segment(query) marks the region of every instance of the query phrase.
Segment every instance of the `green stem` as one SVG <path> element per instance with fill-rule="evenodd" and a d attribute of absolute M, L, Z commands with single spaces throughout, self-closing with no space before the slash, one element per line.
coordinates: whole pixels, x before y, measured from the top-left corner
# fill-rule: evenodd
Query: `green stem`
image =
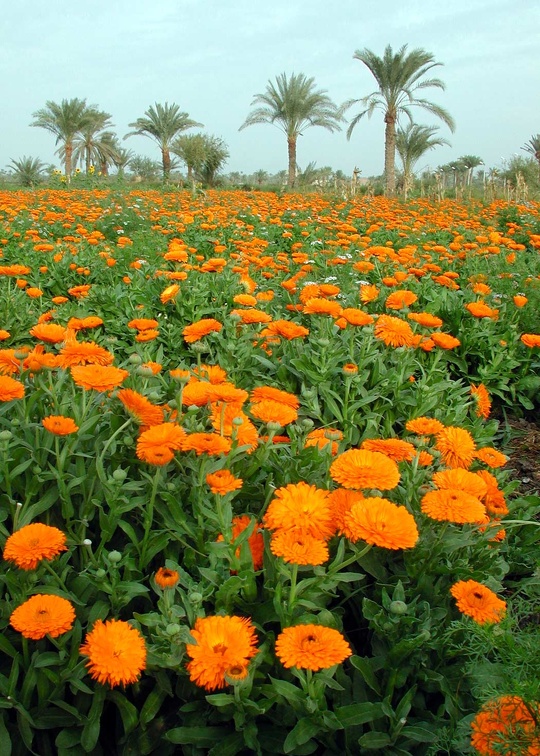
<path fill-rule="evenodd" d="M 154 475 L 150 498 L 144 513 L 144 525 L 143 523 L 144 534 L 140 552 L 141 556 L 141 566 L 146 566 L 146 554 L 150 532 L 152 526 L 155 501 L 160 480 L 161 474 L 161 467 L 158 467 Z"/>

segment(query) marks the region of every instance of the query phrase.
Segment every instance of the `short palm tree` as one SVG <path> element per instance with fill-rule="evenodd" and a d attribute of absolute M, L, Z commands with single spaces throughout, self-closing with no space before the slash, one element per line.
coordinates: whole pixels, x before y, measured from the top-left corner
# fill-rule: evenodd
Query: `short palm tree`
<path fill-rule="evenodd" d="M 407 45 L 402 46 L 396 54 L 389 45 L 385 49 L 382 59 L 369 49 L 357 50 L 353 57 L 365 64 L 376 80 L 378 89 L 362 98 L 348 101 L 343 107 L 344 111 L 354 104 L 360 103 L 362 110 L 351 120 L 347 133 L 349 140 L 355 127 L 364 116 L 371 117 L 376 108 L 384 111 L 385 131 L 385 179 L 386 193 L 392 196 L 395 192 L 395 171 L 396 129 L 399 118 L 404 115 L 412 122 L 411 107 L 421 107 L 441 119 L 453 132 L 455 127 L 453 119 L 445 109 L 423 98 L 418 96 L 419 90 L 434 87 L 445 90 L 445 84 L 438 78 L 424 78 L 431 69 L 442 64 L 435 62 L 432 54 L 419 48 L 407 52 Z"/>
<path fill-rule="evenodd" d="M 211 187 L 214 183 L 217 175 L 229 156 L 229 152 L 226 144 L 221 138 L 202 133 L 191 135 L 183 135 L 177 138 L 170 149 L 186 164 L 188 180 L 194 183 L 195 177 Z"/>
<path fill-rule="evenodd" d="M 124 178 L 125 170 L 128 166 L 133 158 L 135 157 L 135 153 L 131 150 L 118 146 L 117 147 L 114 156 L 112 157 L 112 161 L 117 169 L 118 178 L 122 179 Z"/>
<path fill-rule="evenodd" d="M 85 165 L 85 171 L 88 175 L 91 165 L 99 162 L 99 152 L 97 146 L 104 133 L 111 134 L 112 132 L 103 131 L 112 125 L 110 121 L 112 115 L 94 108 L 89 108 L 89 121 L 84 128 L 80 130 L 73 141 L 73 160 Z"/>
<path fill-rule="evenodd" d="M 340 129 L 343 118 L 338 108 L 326 94 L 325 90 L 316 90 L 314 78 L 308 78 L 303 74 L 293 74 L 289 77 L 284 72 L 276 77 L 275 83 L 269 80 L 265 93 L 255 95 L 251 105 L 259 105 L 248 116 L 239 130 L 255 124 L 267 123 L 278 126 L 286 135 L 288 148 L 288 187 L 292 188 L 295 184 L 297 165 L 297 140 L 304 129 L 314 126 L 320 126 L 332 132 Z"/>
<path fill-rule="evenodd" d="M 430 127 L 411 123 L 404 129 L 399 127 L 396 133 L 396 148 L 403 165 L 404 193 L 404 199 L 406 200 L 413 181 L 413 170 L 415 165 L 426 152 L 438 146 L 449 145 L 448 141 L 441 137 L 434 136 L 439 128 L 435 126 Z"/>
<path fill-rule="evenodd" d="M 129 125 L 135 130 L 127 134 L 124 138 L 136 135 L 143 135 L 154 139 L 160 146 L 162 157 L 163 179 L 168 180 L 171 169 L 171 159 L 170 155 L 171 143 L 178 134 L 193 127 L 202 127 L 202 124 L 190 119 L 188 113 L 182 112 L 177 104 L 169 105 L 166 101 L 165 105 L 157 103 L 146 110 L 145 115 Z"/>
<path fill-rule="evenodd" d="M 70 181 L 72 170 L 72 159 L 75 139 L 77 134 L 84 131 L 91 122 L 92 114 L 97 108 L 86 106 L 86 100 L 75 98 L 69 100 L 64 99 L 60 104 L 48 100 L 45 107 L 33 113 L 34 120 L 30 125 L 46 129 L 56 136 L 56 143 L 61 145 L 60 150 L 62 154 L 65 168 L 66 180 Z"/>
<path fill-rule="evenodd" d="M 46 167 L 38 158 L 27 157 L 25 156 L 18 160 L 12 159 L 9 167 L 13 169 L 15 179 L 24 186 L 28 187 L 32 187 L 41 181 L 42 175 Z"/>

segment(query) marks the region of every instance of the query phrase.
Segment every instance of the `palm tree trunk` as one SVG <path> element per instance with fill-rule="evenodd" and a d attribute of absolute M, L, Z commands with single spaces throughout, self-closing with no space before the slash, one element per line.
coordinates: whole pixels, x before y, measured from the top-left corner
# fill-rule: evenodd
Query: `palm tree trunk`
<path fill-rule="evenodd" d="M 297 141 L 296 137 L 289 137 L 288 140 L 288 188 L 292 189 L 294 186 L 296 178 L 296 145 Z"/>
<path fill-rule="evenodd" d="M 389 196 L 395 195 L 395 161 L 396 139 L 396 117 L 387 111 L 385 118 L 385 193 Z"/>
<path fill-rule="evenodd" d="M 66 141 L 65 146 L 65 167 L 66 181 L 69 185 L 71 179 L 72 167 L 72 159 L 73 147 L 72 142 Z"/>
<path fill-rule="evenodd" d="M 165 181 L 169 179 L 171 167 L 171 161 L 169 149 L 164 147 L 162 149 L 163 180 Z"/>

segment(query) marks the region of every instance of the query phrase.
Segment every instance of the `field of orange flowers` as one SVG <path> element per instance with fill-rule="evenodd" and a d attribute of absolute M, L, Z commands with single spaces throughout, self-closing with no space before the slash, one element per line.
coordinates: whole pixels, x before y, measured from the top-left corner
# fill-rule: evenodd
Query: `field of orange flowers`
<path fill-rule="evenodd" d="M 353 754 L 376 751 L 392 755 L 540 753 L 538 634 L 538 495 L 521 496 L 506 463 L 505 415 L 532 415 L 540 408 L 540 205 L 396 202 L 381 198 L 345 201 L 317 195 L 211 192 L 196 198 L 187 193 L 106 191 L 0 192 L 0 586 L 0 754 L 86 754 Z"/>

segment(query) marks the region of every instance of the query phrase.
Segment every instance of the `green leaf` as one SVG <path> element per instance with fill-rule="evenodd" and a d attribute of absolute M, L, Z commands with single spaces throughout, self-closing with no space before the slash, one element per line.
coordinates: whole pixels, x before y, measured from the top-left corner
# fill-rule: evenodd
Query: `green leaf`
<path fill-rule="evenodd" d="M 100 730 L 100 719 L 102 714 L 106 693 L 106 689 L 100 686 L 95 689 L 93 700 L 88 716 L 88 719 L 83 729 L 81 736 L 81 745 L 86 753 L 90 753 L 94 750 L 99 738 Z"/>
<path fill-rule="evenodd" d="M 380 688 L 372 664 L 371 659 L 358 656 L 353 656 L 350 660 L 352 665 L 361 673 L 364 680 L 371 689 L 379 695 L 381 695 Z"/>
<path fill-rule="evenodd" d="M 121 693 L 117 691 L 112 691 L 109 695 L 109 699 L 115 703 L 120 713 L 124 729 L 125 735 L 127 735 L 134 730 L 138 723 L 138 709 Z"/>
<path fill-rule="evenodd" d="M 388 734 L 374 731 L 364 734 L 358 741 L 359 745 L 367 749 L 372 749 L 374 750 L 386 747 L 392 742 Z"/>
<path fill-rule="evenodd" d="M 363 724 L 372 721 L 382 716 L 380 704 L 366 702 L 368 703 L 361 703 L 344 706 L 336 709 L 334 713 L 344 728 Z"/>
<path fill-rule="evenodd" d="M 229 730 L 223 727 L 213 727 L 195 726 L 193 727 L 184 727 L 174 728 L 170 730 L 164 735 L 165 739 L 172 743 L 184 745 L 191 744 L 203 748 L 210 748 L 230 734 Z"/>
<path fill-rule="evenodd" d="M 300 719 L 295 726 L 290 732 L 285 740 L 283 747 L 284 753 L 291 753 L 298 745 L 302 745 L 306 743 L 315 735 L 320 731 L 321 727 L 319 724 L 306 717 L 307 718 Z"/>
<path fill-rule="evenodd" d="M 12 750 L 12 746 L 11 739 L 4 720 L 3 714 L 0 718 L 0 756 L 11 756 Z"/>
<path fill-rule="evenodd" d="M 437 733 L 420 726 L 412 725 L 403 728 L 400 733 L 400 736 L 418 742 L 434 743 L 437 739 Z"/>

